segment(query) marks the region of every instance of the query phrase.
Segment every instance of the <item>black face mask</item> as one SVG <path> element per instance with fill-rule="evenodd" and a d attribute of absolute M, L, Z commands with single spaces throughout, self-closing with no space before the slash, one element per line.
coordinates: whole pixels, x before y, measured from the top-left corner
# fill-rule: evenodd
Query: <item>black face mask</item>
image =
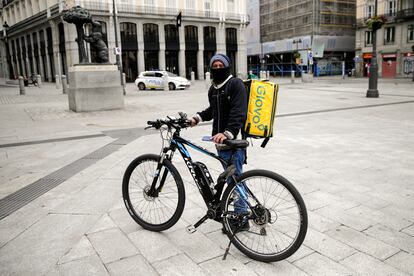
<path fill-rule="evenodd" d="M 216 69 L 211 68 L 210 70 L 213 82 L 216 84 L 219 84 L 226 80 L 230 74 L 230 68 L 228 67 L 226 68 L 214 68 Z"/>

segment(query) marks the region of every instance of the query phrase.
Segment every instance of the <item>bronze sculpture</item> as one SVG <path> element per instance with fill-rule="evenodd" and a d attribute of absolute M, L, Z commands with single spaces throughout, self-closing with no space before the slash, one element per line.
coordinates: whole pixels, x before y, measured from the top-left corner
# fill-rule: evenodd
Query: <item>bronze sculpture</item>
<path fill-rule="evenodd" d="M 91 47 L 95 50 L 97 54 L 97 59 L 95 60 L 99 63 L 107 63 L 109 62 L 108 55 L 108 49 L 104 41 L 103 42 L 103 38 L 101 30 L 101 25 L 98 21 L 94 21 L 90 24 L 92 24 L 92 31 L 90 35 L 89 36 L 83 35 L 83 39 L 87 42 L 90 43 Z"/>
<path fill-rule="evenodd" d="M 102 34 L 100 30 L 100 25 L 97 21 L 93 21 L 89 11 L 79 6 L 75 6 L 68 10 L 64 13 L 63 18 L 66 22 L 75 24 L 77 31 L 77 36 L 76 41 L 78 44 L 79 54 L 79 58 L 80 64 L 84 64 L 88 63 L 85 47 L 84 40 L 90 43 L 93 48 L 97 50 L 98 56 L 97 63 L 108 63 L 108 49 L 105 43 L 102 39 Z M 85 37 L 83 26 L 88 23 L 92 24 L 93 27 L 91 35 Z"/>

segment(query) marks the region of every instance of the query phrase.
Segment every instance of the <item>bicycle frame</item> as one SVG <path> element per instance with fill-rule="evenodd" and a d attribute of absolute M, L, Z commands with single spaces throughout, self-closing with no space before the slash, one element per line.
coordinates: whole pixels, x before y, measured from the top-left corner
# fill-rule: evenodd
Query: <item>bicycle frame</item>
<path fill-rule="evenodd" d="M 224 183 L 216 183 L 218 187 L 216 193 L 214 194 L 209 186 L 204 183 L 200 176 L 196 174 L 195 168 L 196 164 L 193 161 L 189 152 L 185 146 L 186 145 L 219 161 L 224 167 L 228 167 L 232 164 L 232 160 L 228 161 L 225 160 L 219 156 L 195 144 L 190 141 L 183 138 L 179 136 L 179 131 L 175 131 L 171 140 L 169 147 L 163 148 L 163 153 L 157 167 L 154 179 L 148 194 L 153 196 L 157 196 L 162 189 L 168 172 L 165 170 L 161 178 L 160 184 L 157 189 L 156 186 L 162 165 L 165 158 L 171 161 L 174 152 L 178 149 L 199 190 L 208 208 L 212 208 L 215 202 L 218 203 L 220 199 L 223 189 Z M 169 150 L 172 152 L 168 155 Z"/>

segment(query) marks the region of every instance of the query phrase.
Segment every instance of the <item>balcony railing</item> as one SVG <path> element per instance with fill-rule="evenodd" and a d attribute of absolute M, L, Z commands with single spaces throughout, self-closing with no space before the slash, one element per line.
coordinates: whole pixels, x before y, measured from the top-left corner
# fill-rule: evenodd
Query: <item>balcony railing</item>
<path fill-rule="evenodd" d="M 400 11 L 397 12 L 397 18 L 399 19 L 403 19 L 414 18 L 414 8 L 410 8 L 408 9 L 404 9 Z"/>

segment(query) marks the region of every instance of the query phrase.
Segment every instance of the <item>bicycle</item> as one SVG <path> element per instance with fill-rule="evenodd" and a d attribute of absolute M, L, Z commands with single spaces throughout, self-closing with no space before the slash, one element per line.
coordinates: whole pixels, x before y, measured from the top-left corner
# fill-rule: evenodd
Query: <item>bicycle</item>
<path fill-rule="evenodd" d="M 186 228 L 189 233 L 194 233 L 199 226 L 208 219 L 213 219 L 222 223 L 224 231 L 230 240 L 223 256 L 225 260 L 232 243 L 247 256 L 255 260 L 266 262 L 280 261 L 292 255 L 301 245 L 306 235 L 308 222 L 306 207 L 301 196 L 294 186 L 285 178 L 273 172 L 262 170 L 249 170 L 235 177 L 235 167 L 231 160 L 228 162 L 211 152 L 181 137 L 180 130 L 189 126 L 185 113 L 180 113 L 180 118 L 170 117 L 147 122 L 149 128 L 160 130 L 163 141 L 161 155 L 149 154 L 141 155 L 131 162 L 125 171 L 122 190 L 124 203 L 131 217 L 143 228 L 152 231 L 162 231 L 170 228 L 178 221 L 184 209 L 185 201 L 185 190 L 181 176 L 171 161 L 177 149 L 178 150 L 191 174 L 207 207 L 207 212 L 197 223 Z M 206 166 L 200 162 L 194 162 L 185 146 L 201 152 L 217 160 L 227 168 L 220 174 L 215 184 Z M 245 140 L 225 140 L 225 144 L 232 149 L 233 154 L 239 149 L 248 148 L 249 142 Z M 248 212 L 235 212 L 236 203 L 241 201 L 248 206 Z M 164 145 L 165 140 L 168 144 Z"/>

